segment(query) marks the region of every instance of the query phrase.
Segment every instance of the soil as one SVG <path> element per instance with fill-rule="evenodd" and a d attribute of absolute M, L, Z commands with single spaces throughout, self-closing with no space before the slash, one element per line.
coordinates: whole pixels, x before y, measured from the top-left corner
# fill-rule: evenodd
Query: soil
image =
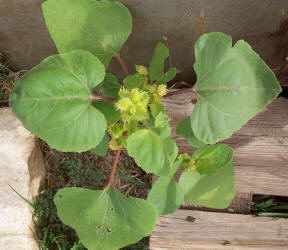
<path fill-rule="evenodd" d="M 99 189 L 103 188 L 107 183 L 110 171 L 115 154 L 115 151 L 109 150 L 106 156 L 104 157 L 97 156 L 91 152 L 77 153 L 65 153 L 53 149 L 43 141 L 41 141 L 41 149 L 43 153 L 45 162 L 47 163 L 47 173 L 46 182 L 49 187 L 62 188 L 62 187 L 73 186 L 73 184 L 69 183 L 65 185 L 58 180 L 53 178 L 53 174 L 59 170 L 55 169 L 63 165 L 66 160 L 72 160 L 76 161 L 80 160 L 83 166 L 88 166 L 86 165 L 92 164 L 97 172 L 102 169 L 104 173 L 103 177 L 103 181 L 101 185 L 98 185 Z M 119 168 L 128 176 L 136 180 L 149 186 L 151 186 L 152 175 L 146 174 L 142 169 L 138 167 L 134 160 L 127 154 L 126 150 L 122 150 L 118 164 L 118 168 Z M 114 180 L 114 186 L 123 194 L 128 194 L 135 197 L 142 198 L 146 198 L 148 193 L 148 189 L 145 189 L 129 181 L 117 173 Z"/>

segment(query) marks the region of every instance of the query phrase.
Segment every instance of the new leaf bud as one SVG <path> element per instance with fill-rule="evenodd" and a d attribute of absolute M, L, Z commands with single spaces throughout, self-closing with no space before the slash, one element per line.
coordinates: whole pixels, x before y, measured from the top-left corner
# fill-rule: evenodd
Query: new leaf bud
<path fill-rule="evenodd" d="M 136 65 L 136 70 L 139 75 L 147 76 L 148 75 L 148 71 L 146 67 L 141 65 Z"/>
<path fill-rule="evenodd" d="M 166 96 L 167 90 L 167 88 L 165 84 L 160 84 L 158 87 L 158 93 L 162 98 L 165 94 Z"/>

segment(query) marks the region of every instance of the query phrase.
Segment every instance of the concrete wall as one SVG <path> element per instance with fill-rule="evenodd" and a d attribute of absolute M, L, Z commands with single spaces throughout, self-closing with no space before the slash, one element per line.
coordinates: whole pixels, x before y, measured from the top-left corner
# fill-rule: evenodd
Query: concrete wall
<path fill-rule="evenodd" d="M 204 11 L 206 32 L 219 31 L 232 35 L 234 40 L 245 39 L 262 57 L 272 68 L 277 68 L 285 55 L 280 55 L 275 52 L 275 44 L 268 33 L 276 31 L 283 17 L 282 12 L 288 8 L 288 0 L 181 0 L 121 0 L 130 10 L 133 16 L 133 33 L 124 47 L 122 54 L 130 69 L 135 64 L 146 64 L 150 61 L 155 44 L 164 36 L 168 37 L 173 63 L 179 71 L 178 79 L 189 80 L 193 79 L 193 45 L 199 34 L 200 29 L 199 22 L 200 11 Z M 46 57 L 57 52 L 45 26 L 41 11 L 41 0 L 0 0 L 0 50 L 7 54 L 16 64 L 19 69 L 29 69 Z M 114 62 L 110 68 L 115 72 L 118 67 Z"/>
<path fill-rule="evenodd" d="M 39 63 L 43 58 L 56 53 L 56 49 L 45 25 L 44 19 L 42 15 L 41 4 L 42 0 L 0 0 L 0 50 L 8 56 L 16 65 L 20 69 L 29 69 Z"/>

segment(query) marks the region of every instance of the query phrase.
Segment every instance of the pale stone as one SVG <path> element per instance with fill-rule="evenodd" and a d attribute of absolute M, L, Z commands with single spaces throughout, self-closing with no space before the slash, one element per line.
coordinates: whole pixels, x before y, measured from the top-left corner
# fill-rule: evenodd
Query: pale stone
<path fill-rule="evenodd" d="M 25 249 L 30 250 L 39 249 L 38 245 L 33 235 L 32 208 L 15 193 L 11 188 L 12 187 L 24 197 L 31 201 L 38 193 L 39 188 L 45 177 L 45 166 L 44 166 L 41 153 L 35 142 L 35 136 L 26 130 L 21 123 L 15 116 L 9 108 L 0 109 L 0 199 L 0 246 L 1 250 Z"/>

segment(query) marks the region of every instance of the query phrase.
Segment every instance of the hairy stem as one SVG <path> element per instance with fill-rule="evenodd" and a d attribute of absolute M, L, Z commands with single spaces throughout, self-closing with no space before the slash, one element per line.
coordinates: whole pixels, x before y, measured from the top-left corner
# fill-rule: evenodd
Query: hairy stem
<path fill-rule="evenodd" d="M 118 99 L 108 97 L 98 96 L 92 96 L 92 98 L 90 99 L 95 100 L 100 100 L 105 101 L 116 102 L 117 100 Z"/>
<path fill-rule="evenodd" d="M 116 55 L 116 58 L 120 65 L 122 69 L 126 76 L 129 76 L 130 74 L 125 63 L 121 57 L 120 56 L 119 54 L 117 57 Z"/>
<path fill-rule="evenodd" d="M 178 149 L 178 153 L 183 154 L 183 153 L 187 153 L 186 150 L 177 144 Z"/>
<path fill-rule="evenodd" d="M 114 181 L 115 174 L 117 167 L 118 162 L 121 151 L 122 148 L 121 148 L 117 150 L 116 153 L 113 163 L 111 172 L 109 178 L 109 180 L 107 186 L 113 185 L 113 181 Z"/>
<path fill-rule="evenodd" d="M 151 127 L 146 121 L 142 121 L 142 122 L 150 131 Z"/>
<path fill-rule="evenodd" d="M 117 150 L 116 153 L 113 163 L 111 172 L 109 178 L 109 180 L 107 186 L 113 185 L 113 183 L 116 171 L 119 158 L 121 152 L 121 148 Z M 119 54 L 116 58 L 120 65 L 122 69 L 126 76 L 129 76 L 130 74 L 125 63 L 122 58 L 121 58 Z M 104 97 L 100 96 L 95 96 L 91 98 L 94 100 L 104 100 L 104 98 L 109 101 L 116 102 L 117 100 L 118 99 Z"/>
<path fill-rule="evenodd" d="M 196 93 L 194 89 L 195 88 L 186 88 L 184 89 L 183 89 L 175 91 L 168 93 L 163 97 L 165 98 L 170 97 L 176 95 L 187 93 L 192 92 Z"/>

